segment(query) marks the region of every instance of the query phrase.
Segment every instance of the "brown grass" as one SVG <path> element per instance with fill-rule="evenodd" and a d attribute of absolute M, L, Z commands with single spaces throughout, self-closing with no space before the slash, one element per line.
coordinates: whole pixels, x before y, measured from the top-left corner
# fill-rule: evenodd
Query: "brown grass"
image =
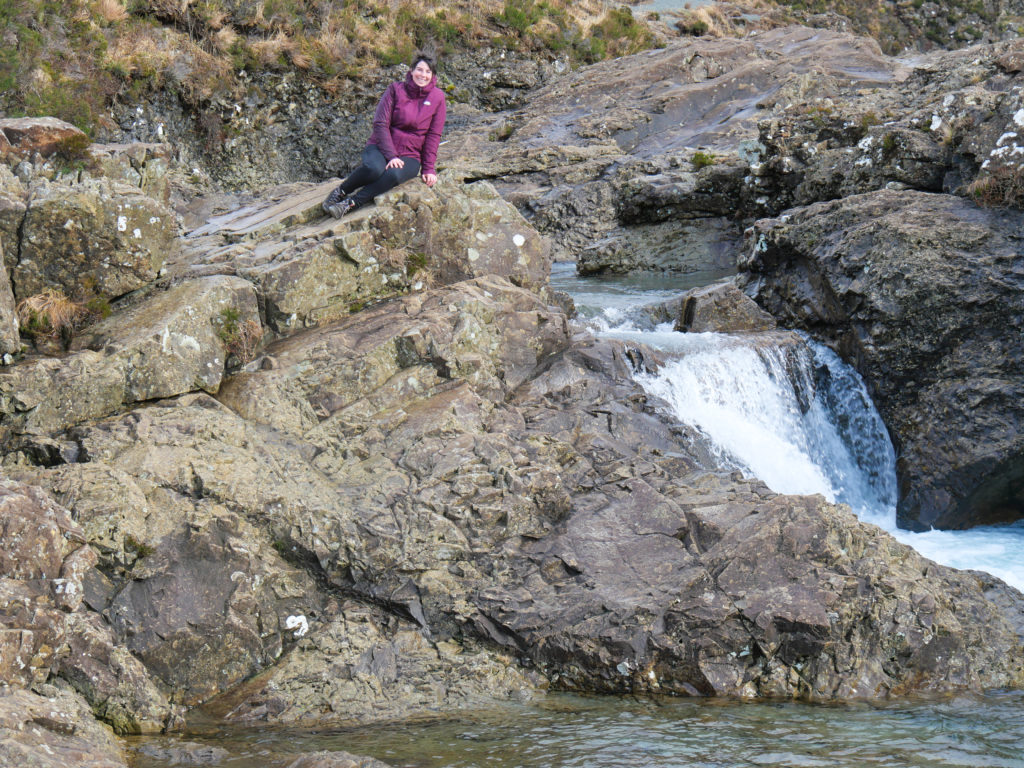
<path fill-rule="evenodd" d="M 1001 166 L 992 171 L 986 176 L 977 178 L 967 186 L 966 191 L 968 196 L 980 206 L 998 208 L 1013 208 L 1024 209 L 1024 166 L 1011 167 L 1007 166 Z"/>
<path fill-rule="evenodd" d="M 129 14 L 120 0 L 96 0 L 93 5 L 93 11 L 104 23 L 111 24 L 121 22 L 127 19 Z"/>
<path fill-rule="evenodd" d="M 73 300 L 57 289 L 47 289 L 41 293 L 27 298 L 18 303 L 16 312 L 21 328 L 27 333 L 32 334 L 36 333 L 55 336 L 72 332 L 90 313 L 84 304 Z"/>
<path fill-rule="evenodd" d="M 243 365 L 254 359 L 263 337 L 263 328 L 259 321 L 254 319 L 250 319 L 238 324 L 235 332 L 226 344 L 228 352 L 238 358 Z"/>

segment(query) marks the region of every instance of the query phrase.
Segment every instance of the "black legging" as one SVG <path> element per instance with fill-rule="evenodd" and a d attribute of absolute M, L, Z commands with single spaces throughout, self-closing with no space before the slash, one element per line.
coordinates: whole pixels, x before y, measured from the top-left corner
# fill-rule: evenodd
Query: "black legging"
<path fill-rule="evenodd" d="M 349 175 L 341 184 L 342 191 L 353 198 L 358 207 L 371 202 L 378 195 L 418 175 L 420 168 L 420 160 L 410 157 L 402 157 L 404 167 L 386 169 L 387 161 L 376 145 L 367 145 L 362 154 L 362 164 Z"/>

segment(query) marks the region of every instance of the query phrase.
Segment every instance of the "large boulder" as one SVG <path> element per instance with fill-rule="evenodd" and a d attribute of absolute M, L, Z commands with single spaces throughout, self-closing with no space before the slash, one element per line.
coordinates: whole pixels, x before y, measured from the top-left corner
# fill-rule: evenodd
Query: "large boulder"
<path fill-rule="evenodd" d="M 27 117 L 23 118 L 0 118 L 0 130 L 6 142 L 6 146 L 0 150 L 0 156 L 13 152 L 21 156 L 30 157 L 37 152 L 44 157 L 50 157 L 60 146 L 62 141 L 78 137 L 87 144 L 87 138 L 85 133 L 73 125 L 55 117 Z"/>
<path fill-rule="evenodd" d="M 166 207 L 135 188 L 105 179 L 87 179 L 76 185 L 53 184 L 42 180 L 32 187 L 31 196 L 21 229 L 19 260 L 12 270 L 16 296 L 20 299 L 37 294 L 48 288 L 57 288 L 70 296 L 115 298 L 145 285 L 157 277 L 164 262 L 178 246 L 175 214 Z"/>
<path fill-rule="evenodd" d="M 459 186 L 450 174 L 442 174 L 438 185 L 431 189 L 419 184 L 406 185 L 386 196 L 382 196 L 370 219 L 370 230 L 383 247 L 404 251 L 407 263 L 418 262 L 434 284 L 447 284 L 478 277 L 495 276 L 507 279 L 515 285 L 539 292 L 547 286 L 551 262 L 550 244 L 510 205 L 486 181 Z"/>
<path fill-rule="evenodd" d="M 731 280 L 693 289 L 684 293 L 674 330 L 684 332 L 725 332 L 773 330 L 776 326 L 774 318 L 763 310 L 752 300 L 739 290 Z"/>
<path fill-rule="evenodd" d="M 159 292 L 85 330 L 72 344 L 73 354 L 60 358 L 30 358 L 0 373 L 0 441 L 9 445 L 23 435 L 45 436 L 85 420 L 105 417 L 128 404 L 200 390 L 216 392 L 220 385 L 230 353 L 248 327 L 261 329 L 253 286 L 239 278 L 216 276 L 182 283 L 164 292 Z"/>
<path fill-rule="evenodd" d="M 740 285 L 785 326 L 803 328 L 829 342 L 864 376 L 898 449 L 899 521 L 902 526 L 959 528 L 1018 519 L 1021 514 L 1021 478 L 1024 474 L 1024 356 L 1017 331 L 1024 321 L 1024 281 L 1019 268 L 1024 217 L 1020 212 L 984 210 L 961 198 L 915 192 L 883 191 L 789 211 L 784 218 L 760 221 L 751 233 L 751 246 L 741 264 Z"/>
<path fill-rule="evenodd" d="M 465 185 L 445 172 L 432 190 L 416 180 L 378 197 L 375 204 L 339 220 L 325 218 L 320 204 L 337 183 L 291 185 L 268 190 L 261 199 L 220 216 L 212 217 L 186 237 L 187 274 L 236 274 L 254 283 L 268 326 L 281 335 L 343 319 L 368 304 L 425 287 L 449 284 L 476 277 L 499 276 L 535 292 L 544 292 L 550 271 L 550 245 L 487 182 Z"/>

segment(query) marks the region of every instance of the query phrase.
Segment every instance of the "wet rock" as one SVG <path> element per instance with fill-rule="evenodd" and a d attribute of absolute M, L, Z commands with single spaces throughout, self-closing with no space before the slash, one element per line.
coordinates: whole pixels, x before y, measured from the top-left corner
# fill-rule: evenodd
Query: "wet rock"
<path fill-rule="evenodd" d="M 143 286 L 156 278 L 164 261 L 177 248 L 175 215 L 169 210 L 137 189 L 103 179 L 88 179 L 74 186 L 39 181 L 34 185 L 21 229 L 19 259 L 12 273 L 16 296 L 20 299 L 34 295 L 48 288 L 58 288 L 68 295 L 116 297 Z"/>
<path fill-rule="evenodd" d="M 170 744 L 145 744 L 139 748 L 138 752 L 146 756 L 174 766 L 207 765 L 216 765 L 224 761 L 231 754 L 224 748 L 187 741 L 176 741 Z"/>
<path fill-rule="evenodd" d="M 188 525 L 149 546 L 153 551 L 136 562 L 124 587 L 115 595 L 107 612 L 117 638 L 142 660 L 151 674 L 162 682 L 172 701 L 191 706 L 206 700 L 273 663 L 285 644 L 306 633 L 320 603 L 313 584 L 305 574 L 286 565 L 270 542 L 233 514 L 214 509 L 216 517 L 203 521 L 193 518 Z"/>
<path fill-rule="evenodd" d="M 321 630 L 302 639 L 272 672 L 211 704 L 210 711 L 218 713 L 230 708 L 225 716 L 228 721 L 309 727 L 323 721 L 327 711 L 333 721 L 354 723 L 399 719 L 483 705 L 496 700 L 528 700 L 536 694 L 539 679 L 520 670 L 513 656 L 487 649 L 472 641 L 459 642 L 431 640 L 414 622 L 389 617 L 370 607 L 349 604 Z"/>
<path fill-rule="evenodd" d="M 98 613 L 80 611 L 69 618 L 69 648 L 59 670 L 60 677 L 70 683 L 88 702 L 95 716 L 120 734 L 158 733 L 181 726 L 183 722 L 183 709 L 170 704 L 167 697 L 158 687 L 142 663 L 123 645 L 117 643 L 110 626 Z"/>
<path fill-rule="evenodd" d="M 27 768 L 126 768 L 127 762 L 120 746 L 110 730 L 94 720 L 87 706 L 73 692 L 47 685 L 42 687 L 38 693 L 21 690 L 4 690 L 0 695 L 0 763 Z"/>
<path fill-rule="evenodd" d="M 900 484 L 899 519 L 903 526 L 958 528 L 1017 519 L 1020 515 L 1019 481 L 1024 444 L 1021 382 L 1024 363 L 1017 338 L 1006 330 L 1024 322 L 1019 257 L 1023 224 L 1020 213 L 984 210 L 961 198 L 907 191 L 883 191 L 794 210 L 781 219 L 762 221 L 753 229 L 739 284 L 785 326 L 803 328 L 828 341 L 863 374 L 897 446 Z"/>
<path fill-rule="evenodd" d="M 302 755 L 293 762 L 288 764 L 288 768 L 389 768 L 387 764 L 373 758 L 354 755 L 350 753 L 341 751 L 323 751 Z"/>
<path fill-rule="evenodd" d="M 684 295 L 675 327 L 676 331 L 691 332 L 724 332 L 773 330 L 776 326 L 775 319 L 739 290 L 733 282 L 729 281 L 691 290 Z"/>

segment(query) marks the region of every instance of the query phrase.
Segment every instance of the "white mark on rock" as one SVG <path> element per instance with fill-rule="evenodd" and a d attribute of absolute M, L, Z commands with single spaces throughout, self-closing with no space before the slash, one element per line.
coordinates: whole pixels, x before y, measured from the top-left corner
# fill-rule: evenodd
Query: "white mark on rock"
<path fill-rule="evenodd" d="M 518 233 L 513 236 L 513 243 L 518 247 L 522 247 L 525 243 L 525 237 Z"/>
<path fill-rule="evenodd" d="M 303 615 L 291 615 L 286 618 L 285 623 L 286 629 L 294 630 L 294 637 L 302 637 L 307 633 L 309 628 L 307 618 Z"/>
<path fill-rule="evenodd" d="M 942 120 L 939 115 L 933 114 L 932 119 L 930 126 L 930 131 L 936 131 L 940 129 L 942 125 Z"/>
<path fill-rule="evenodd" d="M 127 216 L 119 216 L 117 219 L 117 229 L 119 232 L 123 232 L 127 230 Z"/>
<path fill-rule="evenodd" d="M 142 235 L 141 230 L 137 228 L 133 230 L 133 237 L 136 239 L 141 239 Z"/>
<path fill-rule="evenodd" d="M 996 146 L 998 147 L 1002 146 L 1003 142 L 1011 138 L 1015 138 L 1019 135 L 1015 132 L 1011 131 L 1002 134 L 996 142 Z"/>
<path fill-rule="evenodd" d="M 1024 108 L 1017 111 L 1013 116 L 1013 120 L 1016 125 L 1020 127 L 1024 127 Z"/>

